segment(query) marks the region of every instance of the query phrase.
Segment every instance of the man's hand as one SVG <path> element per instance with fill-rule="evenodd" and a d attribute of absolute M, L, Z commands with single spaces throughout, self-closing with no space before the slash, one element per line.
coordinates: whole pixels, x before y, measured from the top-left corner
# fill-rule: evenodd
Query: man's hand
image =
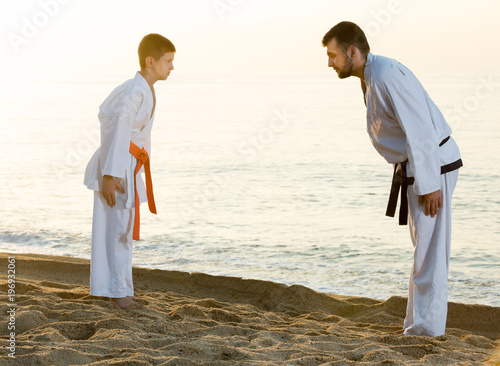
<path fill-rule="evenodd" d="M 107 175 L 103 175 L 102 190 L 102 194 L 107 203 L 110 207 L 114 207 L 116 203 L 115 192 L 115 190 L 119 190 L 122 194 L 124 191 L 120 184 L 111 176 Z"/>
<path fill-rule="evenodd" d="M 433 219 L 437 214 L 438 214 L 439 210 L 442 206 L 442 198 L 441 191 L 439 190 L 428 194 L 419 196 L 419 206 L 421 206 L 425 203 L 425 215 L 429 216 L 429 213 Z"/>

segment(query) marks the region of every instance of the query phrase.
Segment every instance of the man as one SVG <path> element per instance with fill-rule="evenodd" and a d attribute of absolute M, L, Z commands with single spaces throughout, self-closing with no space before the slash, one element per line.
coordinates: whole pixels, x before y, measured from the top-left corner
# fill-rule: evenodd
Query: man
<path fill-rule="evenodd" d="M 403 335 L 438 336 L 444 334 L 447 314 L 447 280 L 450 255 L 451 233 L 451 200 L 458 176 L 458 168 L 462 166 L 459 150 L 454 140 L 450 137 L 451 131 L 442 114 L 417 79 L 409 69 L 392 59 L 372 54 L 364 32 L 353 22 L 341 22 L 327 32 L 321 42 L 327 50 L 328 66 L 333 68 L 341 79 L 353 76 L 360 78 L 367 111 L 367 130 L 373 145 L 386 161 L 395 165 L 394 174 L 387 214 L 394 217 L 398 193 L 401 187 L 400 224 L 406 224 L 408 217 L 411 238 L 414 248 L 414 260 L 409 283 L 409 293 L 406 316 L 403 328 Z"/>

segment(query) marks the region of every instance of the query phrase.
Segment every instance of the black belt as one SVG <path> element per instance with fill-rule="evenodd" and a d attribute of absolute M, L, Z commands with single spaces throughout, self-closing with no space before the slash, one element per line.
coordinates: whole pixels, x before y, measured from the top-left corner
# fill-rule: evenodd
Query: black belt
<path fill-rule="evenodd" d="M 394 217 L 397 205 L 398 195 L 401 186 L 401 199 L 399 217 L 399 225 L 407 225 L 408 209 L 407 192 L 408 186 L 414 183 L 414 177 L 407 177 L 406 168 L 408 160 L 395 164 L 391 189 L 386 212 L 386 216 Z M 454 162 L 441 167 L 441 175 L 455 170 L 463 166 L 462 160 L 460 159 Z M 438 145 L 440 146 L 444 145 L 450 138 L 449 136 Z"/>

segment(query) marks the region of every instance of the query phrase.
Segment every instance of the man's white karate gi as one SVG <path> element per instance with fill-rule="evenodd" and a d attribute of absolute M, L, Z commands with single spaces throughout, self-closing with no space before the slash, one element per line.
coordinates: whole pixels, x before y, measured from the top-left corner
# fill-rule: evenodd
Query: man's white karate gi
<path fill-rule="evenodd" d="M 417 79 L 409 69 L 394 60 L 368 53 L 364 71 L 366 90 L 365 98 L 367 109 L 367 131 L 376 150 L 390 163 L 396 164 L 408 160 L 407 177 L 414 177 L 414 185 L 408 189 L 409 217 L 409 227 L 414 249 L 414 261 L 410 276 L 407 313 L 404 325 L 404 334 L 435 336 L 444 334 L 447 315 L 447 283 L 450 255 L 451 233 L 451 200 L 458 176 L 457 168 L 461 166 L 460 153 L 455 141 L 451 137 L 444 142 L 451 134 L 451 129 L 442 114 Z M 441 190 L 442 204 L 439 214 L 434 217 L 425 215 L 425 206 L 419 206 L 419 196 Z M 442 167 L 448 167 L 453 170 L 441 175 Z"/>
<path fill-rule="evenodd" d="M 130 142 L 146 150 L 150 155 L 151 137 L 154 115 L 154 97 L 151 87 L 138 71 L 136 77 L 115 88 L 99 109 L 99 116 L 101 132 L 101 145 L 88 163 L 85 173 L 84 184 L 94 192 L 94 204 L 92 234 L 91 267 L 91 295 L 115 298 L 121 298 L 134 295 L 132 276 L 132 236 L 135 214 L 135 198 L 134 173 L 138 160 L 129 152 Z M 102 180 L 104 175 L 114 176 L 125 192 L 116 191 L 116 204 L 111 208 L 101 194 Z M 147 201 L 145 187 L 140 173 L 136 175 L 140 203 Z"/>

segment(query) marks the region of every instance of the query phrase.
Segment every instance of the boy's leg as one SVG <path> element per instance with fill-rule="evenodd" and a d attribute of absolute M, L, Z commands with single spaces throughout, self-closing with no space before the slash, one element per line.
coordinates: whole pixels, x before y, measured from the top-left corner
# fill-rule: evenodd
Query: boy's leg
<path fill-rule="evenodd" d="M 129 209 L 125 208 L 122 200 L 117 198 L 115 207 L 110 207 L 103 198 L 100 192 L 95 192 L 94 197 L 94 205 L 92 235 L 91 264 L 91 276 L 90 280 L 91 290 L 91 295 L 115 298 L 123 298 L 127 296 L 134 296 L 133 288 L 131 262 L 132 258 L 132 236 L 134 216 L 134 208 Z"/>
<path fill-rule="evenodd" d="M 438 215 L 433 218 L 424 214 L 425 206 L 418 206 L 418 197 L 412 189 L 408 189 L 409 209 L 409 227 L 414 249 L 414 261 L 410 277 L 408 302 L 406 318 L 404 324 L 404 334 L 409 335 L 436 336 L 444 334 L 446 325 L 447 311 L 447 281 L 449 265 L 451 241 L 451 200 L 458 176 L 458 170 L 441 176 L 442 207 Z"/>

